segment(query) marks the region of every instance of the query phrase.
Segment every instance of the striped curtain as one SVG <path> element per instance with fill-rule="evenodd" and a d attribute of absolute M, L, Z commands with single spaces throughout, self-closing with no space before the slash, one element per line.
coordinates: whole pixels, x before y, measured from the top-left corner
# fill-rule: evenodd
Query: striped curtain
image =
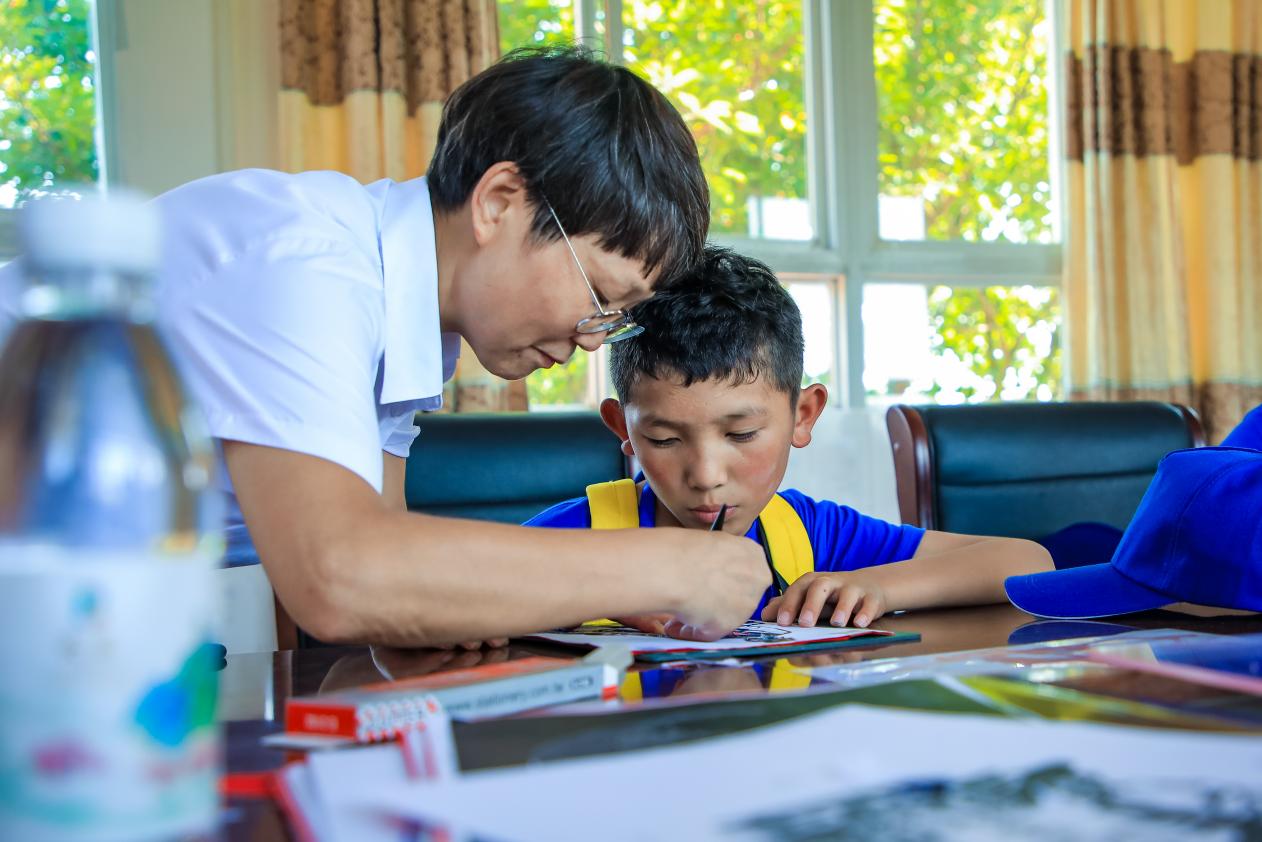
<path fill-rule="evenodd" d="M 1065 277 L 1071 393 L 1075 398 L 1175 400 L 1199 411 L 1211 442 L 1219 442 L 1251 406 L 1262 402 L 1262 4 L 1257 0 L 1068 0 L 1066 101 L 1068 226 Z"/>
<path fill-rule="evenodd" d="M 366 183 L 385 177 L 400 181 L 424 175 L 434 148 L 444 99 L 459 85 L 494 62 L 499 54 L 496 0 L 280 0 L 281 82 L 279 117 L 282 168 L 290 171 L 337 170 Z M 525 382 L 507 383 L 487 373 L 466 347 L 445 404 L 459 411 L 526 409 Z"/>

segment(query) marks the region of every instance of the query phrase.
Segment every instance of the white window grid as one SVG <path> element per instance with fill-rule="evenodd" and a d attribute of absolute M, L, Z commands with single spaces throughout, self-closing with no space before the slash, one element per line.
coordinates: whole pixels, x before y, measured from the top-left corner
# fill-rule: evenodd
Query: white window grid
<path fill-rule="evenodd" d="M 1062 246 L 1058 244 L 991 242 L 882 240 L 878 234 L 878 156 L 876 83 L 873 47 L 875 10 L 872 0 L 803 0 L 806 65 L 808 196 L 814 238 L 808 241 L 781 241 L 715 234 L 713 241 L 762 260 L 788 281 L 795 276 L 816 276 L 809 282 L 830 284 L 834 311 L 834 404 L 851 408 L 865 407 L 863 297 L 865 284 L 891 282 L 970 287 L 1029 285 L 1061 287 Z M 576 39 L 605 52 L 611 61 L 621 61 L 623 36 L 622 0 L 575 0 Z M 1044 0 L 1054 39 L 1048 50 L 1049 108 L 1052 115 L 1058 114 L 1059 67 L 1057 42 L 1063 0 Z M 1050 158 L 1054 228 L 1063 231 L 1060 122 L 1053 117 Z M 589 368 L 589 395 L 606 396 L 608 379 L 603 358 Z"/>

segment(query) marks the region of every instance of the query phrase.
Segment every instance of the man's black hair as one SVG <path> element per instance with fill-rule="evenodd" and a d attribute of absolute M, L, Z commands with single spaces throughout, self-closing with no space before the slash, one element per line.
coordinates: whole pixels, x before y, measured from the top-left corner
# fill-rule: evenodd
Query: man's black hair
<path fill-rule="evenodd" d="M 645 328 L 643 334 L 611 345 L 610 365 L 613 382 L 620 400 L 630 403 L 634 383 L 641 377 L 681 380 L 684 386 L 714 378 L 745 384 L 764 377 L 795 401 L 800 391 L 803 371 L 804 344 L 800 312 L 793 298 L 765 264 L 722 248 L 706 246 L 701 263 L 662 292 L 632 308 L 633 319 Z"/>
<path fill-rule="evenodd" d="M 427 178 L 434 207 L 443 212 L 462 207 L 480 178 L 493 164 L 507 160 L 519 166 L 534 211 L 533 234 L 542 243 L 561 236 L 542 199 L 550 202 L 569 235 L 595 234 L 601 247 L 642 263 L 649 275 L 662 268 L 658 287 L 699 260 L 709 225 L 709 195 L 694 139 L 678 112 L 659 91 L 627 69 L 604 62 L 582 47 L 517 49 L 459 87 L 446 101 Z"/>

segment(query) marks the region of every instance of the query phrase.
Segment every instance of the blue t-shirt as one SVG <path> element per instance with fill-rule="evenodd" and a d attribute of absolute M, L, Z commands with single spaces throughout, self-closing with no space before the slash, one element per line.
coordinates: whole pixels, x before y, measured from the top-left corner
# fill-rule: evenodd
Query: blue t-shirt
<path fill-rule="evenodd" d="M 913 556 L 925 531 L 917 527 L 893 524 L 863 515 L 849 507 L 829 501 L 817 501 L 791 488 L 780 493 L 802 519 L 813 550 L 815 570 L 819 572 L 847 571 L 909 559 Z M 555 505 L 526 522 L 526 526 L 561 528 L 591 528 L 591 516 L 586 496 Z M 639 497 L 639 526 L 654 527 L 656 519 L 656 497 L 646 481 Z M 761 599 L 752 617 L 758 619 L 765 604 L 776 594 L 770 586 Z M 756 522 L 745 535 L 758 543 Z"/>

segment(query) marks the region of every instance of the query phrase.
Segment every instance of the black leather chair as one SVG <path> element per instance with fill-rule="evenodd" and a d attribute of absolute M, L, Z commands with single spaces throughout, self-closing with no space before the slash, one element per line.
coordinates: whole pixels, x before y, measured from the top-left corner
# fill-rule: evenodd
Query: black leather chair
<path fill-rule="evenodd" d="M 1205 444 L 1201 423 L 1193 411 L 1183 405 L 1155 402 L 1093 403 L 1073 402 L 938 406 L 892 406 L 886 416 L 894 457 L 900 513 L 904 523 L 951 532 L 1040 539 L 1074 523 L 1098 522 L 1125 529 L 1163 456 L 1170 451 Z"/>
<path fill-rule="evenodd" d="M 409 509 L 436 515 L 520 523 L 557 502 L 583 495 L 586 485 L 626 477 L 626 463 L 615 436 L 609 432 L 595 412 L 550 413 L 552 412 L 480 414 L 424 415 L 417 417 L 421 432 L 415 440 L 408 459 L 405 493 Z"/>

